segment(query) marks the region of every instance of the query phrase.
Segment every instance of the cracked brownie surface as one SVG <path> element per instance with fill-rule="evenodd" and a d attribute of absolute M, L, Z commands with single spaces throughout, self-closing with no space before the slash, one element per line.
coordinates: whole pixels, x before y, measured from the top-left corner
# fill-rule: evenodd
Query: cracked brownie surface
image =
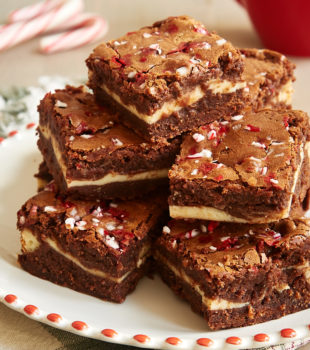
<path fill-rule="evenodd" d="M 256 113 L 250 112 L 240 115 L 231 116 L 230 121 L 215 122 L 201 127 L 190 135 L 185 137 L 181 147 L 181 153 L 169 174 L 171 191 L 170 203 L 171 215 L 175 217 L 188 217 L 204 219 L 216 219 L 217 213 L 219 221 L 260 222 L 266 222 L 275 221 L 290 215 L 300 216 L 302 207 L 308 208 L 307 193 L 309 186 L 309 123 L 307 115 L 302 111 L 279 110 L 263 110 Z"/>

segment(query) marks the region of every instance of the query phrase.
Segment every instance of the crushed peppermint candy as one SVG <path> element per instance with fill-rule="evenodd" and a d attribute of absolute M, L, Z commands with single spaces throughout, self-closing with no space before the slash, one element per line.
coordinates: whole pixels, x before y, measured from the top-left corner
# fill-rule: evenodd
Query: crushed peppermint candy
<path fill-rule="evenodd" d="M 254 141 L 253 141 L 251 145 L 252 145 L 259 148 L 265 149 L 266 147 L 266 145 L 262 143 Z"/>
<path fill-rule="evenodd" d="M 119 249 L 119 245 L 117 241 L 116 242 L 115 237 L 107 235 L 105 237 L 105 243 L 110 247 L 114 249 Z"/>
<path fill-rule="evenodd" d="M 249 125 L 246 125 L 244 129 L 252 132 L 259 132 L 260 130 L 260 128 L 252 125 L 251 124 L 247 124 Z"/>
<path fill-rule="evenodd" d="M 200 231 L 197 229 L 193 229 L 191 230 L 187 232 L 186 232 L 184 237 L 187 238 L 193 238 L 197 236 L 198 234 L 199 236 Z"/>
<path fill-rule="evenodd" d="M 284 155 L 283 151 L 282 153 L 276 154 L 275 153 L 274 157 L 283 157 Z"/>
<path fill-rule="evenodd" d="M 136 72 L 132 71 L 133 72 L 129 72 L 128 75 L 127 75 L 129 79 L 131 79 L 135 77 L 136 76 Z"/>
<path fill-rule="evenodd" d="M 215 130 L 210 130 L 207 135 L 207 139 L 210 140 L 214 139 L 215 137 L 216 139 L 217 134 Z"/>
<path fill-rule="evenodd" d="M 156 50 L 158 55 L 159 55 L 163 52 L 162 51 L 158 43 L 154 43 L 156 44 L 152 44 L 148 47 L 151 48 L 149 49 Z"/>
<path fill-rule="evenodd" d="M 83 134 L 79 136 L 85 139 L 89 139 L 93 137 L 95 135 L 87 134 Z"/>
<path fill-rule="evenodd" d="M 112 223 L 107 223 L 106 226 L 107 230 L 112 231 L 116 229 L 115 225 Z"/>
<path fill-rule="evenodd" d="M 191 173 L 191 175 L 197 175 L 198 173 L 198 169 L 193 169 Z"/>
<path fill-rule="evenodd" d="M 224 45 L 226 42 L 227 41 L 223 38 L 216 41 L 216 42 L 218 46 Z"/>
<path fill-rule="evenodd" d="M 207 232 L 207 228 L 206 225 L 202 224 L 201 224 L 200 228 L 203 233 L 206 233 Z"/>
<path fill-rule="evenodd" d="M 98 229 L 96 230 L 99 234 L 103 236 L 105 233 L 103 228 L 102 227 L 98 227 L 100 228 L 96 228 Z"/>
<path fill-rule="evenodd" d="M 68 107 L 67 103 L 64 102 L 59 100 L 56 100 L 55 107 L 63 108 L 67 108 Z"/>
<path fill-rule="evenodd" d="M 77 221 L 76 223 L 76 227 L 77 226 L 79 230 L 86 230 L 85 225 L 86 227 L 87 222 L 82 220 L 81 221 Z"/>
<path fill-rule="evenodd" d="M 176 68 L 176 73 L 177 73 L 181 76 L 186 76 L 188 74 L 188 70 L 187 67 L 181 67 L 177 69 Z"/>
<path fill-rule="evenodd" d="M 212 153 L 211 151 L 207 149 L 203 149 L 202 151 L 194 154 L 190 154 L 186 157 L 190 159 L 201 158 L 210 158 L 212 157 Z"/>
<path fill-rule="evenodd" d="M 69 137 L 69 141 L 74 141 L 75 137 L 73 135 Z"/>
<path fill-rule="evenodd" d="M 65 221 L 65 225 L 67 229 L 73 229 L 75 224 L 75 222 L 74 218 L 70 217 L 71 218 L 67 218 Z"/>
<path fill-rule="evenodd" d="M 212 251 L 217 251 L 217 248 L 213 246 L 211 246 L 208 248 Z"/>
<path fill-rule="evenodd" d="M 234 115 L 236 116 L 232 116 L 231 119 L 235 121 L 239 121 L 239 120 L 243 119 L 244 116 L 242 115 Z"/>
<path fill-rule="evenodd" d="M 192 136 L 194 140 L 198 143 L 204 140 L 205 140 L 205 136 L 199 133 L 194 133 Z"/>
<path fill-rule="evenodd" d="M 112 202 L 108 205 L 113 208 L 117 208 L 118 206 L 118 204 Z"/>
<path fill-rule="evenodd" d="M 22 226 L 25 222 L 25 217 L 24 216 L 20 216 L 19 221 L 19 222 Z"/>
<path fill-rule="evenodd" d="M 169 234 L 171 231 L 169 227 L 168 226 L 164 226 L 162 232 L 166 234 Z"/>
<path fill-rule="evenodd" d="M 143 33 L 143 37 L 146 38 L 150 38 L 152 35 L 149 33 Z"/>
<path fill-rule="evenodd" d="M 58 210 L 54 207 L 52 206 L 45 206 L 44 211 L 47 212 L 55 212 Z"/>
<path fill-rule="evenodd" d="M 226 237 L 221 237 L 220 239 L 222 242 L 225 241 L 231 237 L 227 236 L 224 236 Z"/>
<path fill-rule="evenodd" d="M 272 178 L 271 177 L 269 181 L 274 184 L 278 184 L 280 182 L 277 180 Z"/>
<path fill-rule="evenodd" d="M 123 146 L 123 142 L 121 141 L 117 138 L 113 138 L 111 139 L 114 145 L 117 146 Z"/>
<path fill-rule="evenodd" d="M 266 166 L 262 168 L 261 171 L 261 175 L 264 176 L 267 174 L 268 169 Z"/>

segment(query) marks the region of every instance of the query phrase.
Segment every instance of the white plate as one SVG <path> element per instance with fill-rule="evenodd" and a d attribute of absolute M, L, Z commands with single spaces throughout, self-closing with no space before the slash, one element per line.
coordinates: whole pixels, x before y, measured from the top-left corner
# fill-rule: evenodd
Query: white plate
<path fill-rule="evenodd" d="M 157 278 L 153 280 L 145 278 L 140 282 L 135 292 L 121 305 L 105 302 L 44 281 L 25 272 L 17 265 L 16 258 L 20 248 L 18 231 L 16 229 L 16 212 L 26 200 L 36 192 L 36 182 L 33 175 L 37 170 L 41 157 L 36 147 L 36 138 L 33 130 L 21 131 L 14 137 L 6 139 L 0 146 L 1 181 L 0 186 L 0 300 L 10 307 L 32 318 L 58 328 L 89 337 L 112 342 L 149 348 L 172 349 L 200 349 L 207 348 L 196 344 L 199 338 L 208 338 L 212 340 L 214 349 L 253 348 L 282 343 L 310 336 L 309 324 L 310 309 L 273 321 L 249 327 L 219 331 L 210 331 L 201 317 L 192 312 L 188 304 L 180 300 Z M 268 342 L 256 342 L 254 336 L 262 333 L 268 335 Z M 46 317 L 53 312 L 59 315 L 63 318 L 57 322 L 57 316 L 51 321 Z M 103 329 L 115 330 L 115 337 L 109 337 L 113 332 L 102 334 Z M 165 340 L 172 337 L 171 342 L 180 340 L 177 345 L 171 345 Z M 80 320 L 85 323 L 73 323 Z"/>

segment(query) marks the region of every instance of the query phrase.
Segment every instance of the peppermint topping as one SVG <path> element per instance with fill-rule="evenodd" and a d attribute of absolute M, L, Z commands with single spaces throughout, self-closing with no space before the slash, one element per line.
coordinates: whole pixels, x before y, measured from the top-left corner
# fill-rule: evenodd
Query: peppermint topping
<path fill-rule="evenodd" d="M 83 138 L 88 139 L 93 137 L 93 135 L 87 134 L 81 134 L 83 135 L 79 135 Z"/>
<path fill-rule="evenodd" d="M 222 38 L 223 39 L 220 39 L 216 41 L 217 45 L 221 46 L 225 44 L 226 42 L 226 40 Z"/>
<path fill-rule="evenodd" d="M 115 237 L 107 235 L 105 237 L 105 243 L 110 247 L 114 249 L 119 249 L 119 245 L 115 238 Z"/>
<path fill-rule="evenodd" d="M 47 212 L 55 212 L 58 210 L 54 207 L 52 206 L 45 206 L 44 211 Z"/>
<path fill-rule="evenodd" d="M 266 145 L 262 143 L 254 141 L 253 140 L 252 145 L 256 147 L 265 149 L 266 147 Z"/>
<path fill-rule="evenodd" d="M 86 230 L 85 225 L 86 227 L 87 222 L 82 220 L 80 221 L 79 221 L 75 223 L 79 230 Z"/>
<path fill-rule="evenodd" d="M 114 145 L 117 146 L 123 146 L 123 142 L 121 141 L 117 138 L 113 138 L 111 139 Z"/>
<path fill-rule="evenodd" d="M 217 134 L 215 130 L 210 130 L 207 135 L 207 139 L 210 140 L 214 139 L 215 137 L 216 139 Z"/>
<path fill-rule="evenodd" d="M 190 154 L 186 157 L 190 159 L 201 158 L 210 158 L 212 157 L 212 153 L 211 151 L 207 149 L 203 149 L 202 151 L 194 154 Z"/>
<path fill-rule="evenodd" d="M 106 226 L 107 230 L 112 231 L 116 229 L 115 225 L 112 223 L 107 223 Z"/>
<path fill-rule="evenodd" d="M 250 124 L 249 124 L 243 129 L 253 132 L 259 132 L 260 130 L 260 128 L 252 125 Z"/>
<path fill-rule="evenodd" d="M 176 68 L 176 72 L 181 76 L 186 76 L 188 73 L 188 69 L 185 67 L 181 67 L 177 69 Z"/>
<path fill-rule="evenodd" d="M 75 222 L 74 218 L 70 217 L 71 218 L 67 218 L 65 221 L 65 227 L 68 229 L 73 229 L 75 224 Z"/>
<path fill-rule="evenodd" d="M 67 103 L 63 102 L 59 100 L 56 100 L 55 107 L 63 108 L 67 108 L 68 107 Z"/>
<path fill-rule="evenodd" d="M 19 221 L 19 222 L 22 226 L 25 222 L 25 217 L 24 216 L 20 216 Z"/>
<path fill-rule="evenodd" d="M 128 73 L 128 78 L 131 79 L 135 77 L 136 76 L 136 72 L 133 71 Z"/>
<path fill-rule="evenodd" d="M 150 38 L 152 35 L 149 33 L 143 33 L 143 37 L 146 38 Z"/>
<path fill-rule="evenodd" d="M 235 121 L 239 121 L 239 120 L 243 119 L 244 116 L 242 115 L 234 115 L 236 116 L 232 116 L 231 119 Z"/>
<path fill-rule="evenodd" d="M 204 35 L 209 35 L 209 32 L 202 26 L 194 26 L 193 30 L 196 32 L 197 32 Z"/>
<path fill-rule="evenodd" d="M 118 204 L 112 202 L 108 205 L 113 208 L 117 208 L 118 206 Z"/>
<path fill-rule="evenodd" d="M 206 233 L 207 231 L 207 227 L 203 224 L 201 224 L 200 228 L 203 233 Z"/>
<path fill-rule="evenodd" d="M 213 246 L 211 246 L 208 248 L 212 251 L 217 251 L 217 248 Z"/>
<path fill-rule="evenodd" d="M 198 173 L 198 169 L 193 169 L 191 173 L 191 175 L 197 175 Z"/>
<path fill-rule="evenodd" d="M 205 140 L 205 136 L 199 133 L 194 133 L 192 137 L 193 137 L 194 140 L 198 143 L 204 140 Z"/>
<path fill-rule="evenodd" d="M 164 226 L 162 232 L 166 234 L 169 234 L 171 231 L 169 227 L 168 226 Z"/>

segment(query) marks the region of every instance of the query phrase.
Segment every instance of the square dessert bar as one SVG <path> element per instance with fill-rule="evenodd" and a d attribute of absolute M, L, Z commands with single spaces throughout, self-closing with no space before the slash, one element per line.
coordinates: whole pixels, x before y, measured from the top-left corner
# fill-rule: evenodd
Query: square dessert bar
<path fill-rule="evenodd" d="M 148 198 L 131 201 L 94 201 L 76 200 L 69 197 L 61 197 L 57 196 L 52 182 L 44 190 L 27 201 L 18 213 L 18 227 L 21 233 L 22 252 L 18 259 L 23 269 L 36 276 L 52 282 L 108 301 L 123 302 L 128 294 L 133 291 L 140 278 L 149 272 L 152 235 L 157 234 L 166 217 L 166 197 L 160 194 L 152 194 L 152 201 Z"/>
<path fill-rule="evenodd" d="M 181 148 L 181 152 L 175 164 L 169 172 L 171 195 L 169 199 L 170 215 L 174 218 L 192 218 L 206 220 L 249 223 L 266 223 L 286 218 L 300 218 L 308 208 L 310 181 L 309 166 L 310 126 L 307 114 L 301 111 L 285 110 L 270 110 L 266 109 L 255 113 L 250 111 L 231 117 L 230 121 L 215 122 L 202 126 L 196 131 L 184 138 Z"/>
<path fill-rule="evenodd" d="M 157 265 L 157 269 L 163 279 L 172 289 L 175 293 L 189 302 L 193 310 L 203 316 L 212 330 L 246 326 L 278 318 L 310 307 L 310 229 L 309 222 L 305 221 L 285 219 L 275 223 L 250 225 L 231 223 L 222 223 L 211 221 L 192 221 L 174 220 L 164 227 L 162 236 L 156 242 L 154 255 Z"/>
<path fill-rule="evenodd" d="M 146 142 L 132 131 L 118 123 L 117 115 L 108 109 L 96 104 L 93 95 L 84 91 L 82 87 L 78 88 L 68 87 L 66 89 L 47 94 L 39 104 L 40 121 L 38 129 L 39 137 L 38 145 L 49 170 L 60 190 L 85 199 L 110 198 L 119 198 L 126 199 L 140 196 L 159 186 L 168 184 L 167 171 L 171 166 L 179 149 L 180 141 L 176 139 L 164 144 L 151 144 Z"/>
<path fill-rule="evenodd" d="M 247 83 L 240 80 L 244 65 L 240 52 L 224 39 L 214 33 L 210 33 L 201 23 L 187 16 L 171 17 L 134 32 L 128 33 L 122 37 L 99 45 L 93 52 L 87 60 L 89 71 L 89 85 L 93 90 L 98 100 L 106 104 L 112 104 L 121 111 L 123 121 L 143 136 L 153 141 L 172 138 L 184 132 L 243 107 L 248 93 L 244 89 Z"/>

